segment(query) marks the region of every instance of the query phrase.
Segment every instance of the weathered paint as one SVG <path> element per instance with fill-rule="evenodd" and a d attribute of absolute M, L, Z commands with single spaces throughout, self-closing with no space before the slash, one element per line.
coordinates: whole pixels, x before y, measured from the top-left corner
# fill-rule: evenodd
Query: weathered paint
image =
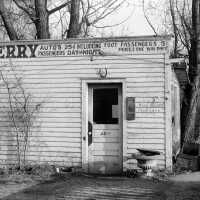
<path fill-rule="evenodd" d="M 124 159 L 136 151 L 136 148 L 149 148 L 158 150 L 163 153 L 162 157 L 159 163 L 161 167 L 170 167 L 172 157 L 171 132 L 171 111 L 170 96 L 171 90 L 170 65 L 166 65 L 169 51 L 168 46 L 168 38 L 160 37 L 132 37 L 130 38 L 112 38 L 82 39 L 62 41 L 31 41 L 3 43 L 0 44 L 0 51 L 1 65 L 9 65 L 10 61 L 15 67 L 16 73 L 23 78 L 24 87 L 33 95 L 33 100 L 36 102 L 44 101 L 44 104 L 40 114 L 40 128 L 36 128 L 32 131 L 30 144 L 28 149 L 27 160 L 31 162 L 55 162 L 71 166 L 81 166 L 87 170 L 87 143 L 83 140 L 86 135 L 87 129 L 87 118 L 85 118 L 87 110 L 87 87 L 88 83 L 118 83 L 122 84 L 122 126 L 123 142 L 122 152 Z M 5 117 L 5 113 L 0 113 L 1 120 L 0 127 L 1 136 L 0 143 L 0 158 L 2 162 L 8 163 L 16 159 L 14 145 L 14 135 L 10 133 L 8 122 Z M 135 120 L 126 120 L 126 97 L 135 97 L 135 103 L 136 107 Z M 135 167 L 135 160 L 123 160 L 123 169 Z M 98 75 L 99 69 L 107 69 L 107 77 L 101 80 Z M 1 103 L 6 102 L 5 91 L 1 91 Z"/>
<path fill-rule="evenodd" d="M 130 40 L 112 41 L 105 41 L 101 40 L 97 42 L 93 41 L 85 41 L 75 42 L 69 43 L 71 42 L 65 43 L 55 42 L 53 43 L 47 42 L 43 44 L 18 44 L 0 45 L 0 58 L 21 58 L 44 57 L 49 57 L 72 56 L 83 56 L 92 55 L 94 56 L 109 53 L 132 54 L 141 54 L 160 53 L 164 53 L 167 49 L 167 42 L 164 40 L 138 40 L 128 39 Z"/>

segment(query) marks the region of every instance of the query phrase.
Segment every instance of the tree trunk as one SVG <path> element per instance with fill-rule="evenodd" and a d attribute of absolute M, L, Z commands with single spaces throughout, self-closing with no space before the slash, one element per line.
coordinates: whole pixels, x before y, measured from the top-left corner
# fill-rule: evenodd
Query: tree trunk
<path fill-rule="evenodd" d="M 172 21 L 173 30 L 174 36 L 174 46 L 173 57 L 176 58 L 177 58 L 178 52 L 178 36 L 177 29 L 176 20 L 174 8 L 174 0 L 171 0 L 169 1 L 170 5 L 170 10 Z"/>
<path fill-rule="evenodd" d="M 17 32 L 15 31 L 15 27 L 14 29 L 12 18 L 11 20 L 9 12 L 5 6 L 5 2 L 4 0 L 0 0 L 0 14 L 2 18 L 5 28 L 10 39 L 11 40 L 17 40 L 19 39 L 18 36 Z"/>
<path fill-rule="evenodd" d="M 79 33 L 80 35 L 80 29 L 81 31 L 79 21 L 80 16 L 79 11 L 80 13 L 80 0 L 74 0 L 72 1 L 71 2 L 70 19 L 70 23 L 69 25 L 67 37 L 70 38 L 74 38 L 78 37 Z"/>
<path fill-rule="evenodd" d="M 199 4 L 200 4 L 200 0 L 193 0 L 192 3 L 192 24 L 193 34 L 191 44 L 191 50 L 189 60 L 190 58 L 190 78 L 192 85 L 192 90 L 190 103 L 189 110 L 187 117 L 185 129 L 185 138 L 184 142 L 187 143 L 192 143 L 199 142 L 198 140 L 200 139 L 199 137 L 200 125 L 199 121 L 200 117 L 200 17 L 199 13 L 200 9 Z"/>
<path fill-rule="evenodd" d="M 35 4 L 36 20 L 34 22 L 36 27 L 37 35 L 37 39 L 48 39 L 50 38 L 49 25 L 49 14 L 47 8 L 47 0 L 35 0 Z"/>

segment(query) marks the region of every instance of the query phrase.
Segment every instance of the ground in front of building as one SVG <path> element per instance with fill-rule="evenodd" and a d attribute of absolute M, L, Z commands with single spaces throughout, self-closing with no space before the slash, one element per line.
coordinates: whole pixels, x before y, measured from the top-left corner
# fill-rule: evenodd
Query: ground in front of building
<path fill-rule="evenodd" d="M 126 200 L 124 199 L 141 200 L 151 199 L 154 200 L 200 200 L 200 183 L 197 179 L 196 182 L 191 182 L 193 175 L 187 175 L 188 178 L 178 177 L 177 178 L 173 177 L 173 181 L 170 180 L 166 181 L 160 181 L 156 179 L 150 180 L 139 178 L 113 177 L 100 177 L 69 174 L 62 175 L 57 175 L 46 180 L 36 176 L 34 177 L 30 175 L 17 175 L 18 178 L 6 179 L 1 178 L 0 185 L 0 199 L 3 200 L 69 200 L 96 200 L 100 199 Z M 199 175 L 195 174 L 196 178 Z"/>

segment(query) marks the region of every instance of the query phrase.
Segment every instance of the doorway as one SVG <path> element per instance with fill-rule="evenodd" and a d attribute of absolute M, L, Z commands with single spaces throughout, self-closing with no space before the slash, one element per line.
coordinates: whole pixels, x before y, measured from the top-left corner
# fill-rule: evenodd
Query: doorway
<path fill-rule="evenodd" d="M 94 174 L 120 174 L 122 171 L 122 85 L 117 83 L 113 84 L 104 84 L 88 84 L 88 129 L 87 127 L 88 133 L 88 172 Z"/>

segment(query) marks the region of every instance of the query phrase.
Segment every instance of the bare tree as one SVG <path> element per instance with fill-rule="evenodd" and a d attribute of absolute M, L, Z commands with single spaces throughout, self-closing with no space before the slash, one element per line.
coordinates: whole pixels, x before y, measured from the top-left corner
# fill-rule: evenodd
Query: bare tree
<path fill-rule="evenodd" d="M 189 109 L 186 122 L 185 133 L 185 142 L 187 143 L 191 143 L 200 142 L 200 126 L 199 122 L 200 116 L 200 56 L 199 58 L 200 50 L 199 46 L 200 30 L 200 13 L 199 15 L 200 9 L 200 1 L 198 0 L 193 0 L 192 3 L 192 28 L 193 32 L 192 45 L 192 51 L 193 55 L 192 58 L 194 62 L 193 61 L 192 76 L 192 87 L 190 103 L 189 105 Z"/>
<path fill-rule="evenodd" d="M 169 0 L 170 6 L 171 23 L 173 28 L 173 32 L 175 37 L 175 41 L 174 50 L 172 55 L 176 57 L 180 57 L 187 56 L 189 59 L 189 79 L 190 81 L 185 90 L 184 104 L 182 104 L 182 113 L 181 119 L 182 129 L 182 133 L 184 136 L 184 143 L 193 143 L 200 142 L 200 123 L 199 125 L 200 114 L 200 58 L 199 54 L 200 50 L 199 46 L 200 30 L 200 9 L 199 4 L 200 6 L 200 0 L 194 0 L 190 1 L 186 0 L 182 1 L 176 0 Z"/>
<path fill-rule="evenodd" d="M 10 131 L 14 136 L 16 144 L 13 146 L 17 147 L 16 151 L 17 159 L 17 167 L 22 170 L 26 165 L 26 156 L 30 135 L 36 124 L 37 118 L 43 103 L 42 101 L 38 103 L 34 103 L 32 95 L 24 88 L 22 78 L 17 75 L 15 71 L 14 67 L 11 62 L 9 65 L 1 66 L 0 77 L 1 85 L 1 89 L 4 89 L 5 93 L 7 97 L 7 101 L 5 105 L 1 104 L 1 109 L 4 109 L 4 111 L 7 115 L 6 117 L 8 121 L 8 126 Z"/>
<path fill-rule="evenodd" d="M 200 141 L 200 126 L 199 122 L 200 116 L 200 79 L 200 56 L 198 56 L 200 51 L 198 43 L 199 43 L 200 25 L 200 7 L 199 9 L 200 1 L 198 0 L 166 0 L 165 6 L 168 8 L 166 12 L 168 16 L 162 16 L 167 18 L 167 31 L 173 33 L 174 37 L 174 48 L 171 54 L 171 57 L 185 57 L 189 58 L 189 78 L 190 82 L 186 85 L 185 90 L 185 94 L 181 109 L 181 130 L 183 137 L 185 143 L 192 143 Z"/>
<path fill-rule="evenodd" d="M 70 37 L 87 36 L 90 28 L 95 27 L 98 22 L 104 19 L 115 11 L 120 8 L 120 6 L 127 1 L 121 0 L 73 0 L 74 1 L 66 0 L 60 0 L 59 4 L 49 0 L 10 0 L 8 1 L 2 0 L 0 6 L 0 15 L 3 21 L 4 26 L 7 32 L 10 39 L 15 40 L 20 39 L 20 34 L 16 29 L 12 22 L 12 18 L 13 14 L 10 10 L 10 7 L 14 9 L 16 13 L 22 13 L 22 17 L 26 16 L 30 20 L 25 22 L 30 26 L 34 26 L 36 32 L 35 37 L 37 39 L 47 39 L 51 37 L 50 30 L 50 19 L 52 19 L 52 16 L 60 16 L 57 23 L 59 26 L 62 22 L 62 28 L 65 29 L 62 34 L 64 38 Z M 62 20 L 63 18 L 67 18 L 69 20 Z M 65 21 L 66 23 L 64 26 L 63 22 Z M 59 28 L 55 30 L 59 31 Z"/>

